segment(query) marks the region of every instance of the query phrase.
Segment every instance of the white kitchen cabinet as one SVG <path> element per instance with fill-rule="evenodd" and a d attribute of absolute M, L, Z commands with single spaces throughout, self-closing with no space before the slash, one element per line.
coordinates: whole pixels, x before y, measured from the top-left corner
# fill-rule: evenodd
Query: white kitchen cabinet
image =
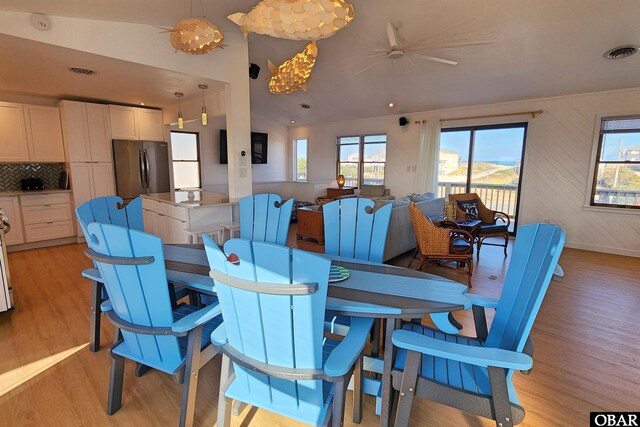
<path fill-rule="evenodd" d="M 182 221 L 168 216 L 162 216 L 163 224 L 163 243 L 172 243 L 176 244 L 183 243 L 190 243 L 188 234 L 185 229 L 186 229 L 186 221 Z"/>
<path fill-rule="evenodd" d="M 44 194 L 20 196 L 21 209 L 25 232 L 25 240 L 27 243 L 73 236 L 74 230 L 72 219 L 70 199 L 68 193 L 62 193 L 58 194 Z"/>
<path fill-rule="evenodd" d="M 94 197 L 101 197 L 115 195 L 114 172 L 113 163 L 109 162 L 98 162 L 96 163 L 92 163 L 93 173 Z"/>
<path fill-rule="evenodd" d="M 91 160 L 94 162 L 112 162 L 113 160 L 109 112 L 109 107 L 106 105 L 85 103 L 87 121 L 88 137 L 91 153 Z"/>
<path fill-rule="evenodd" d="M 57 107 L 53 107 L 30 105 L 23 105 L 24 114 L 29 155 L 29 161 L 36 162 L 64 162 L 65 160 L 62 133 L 59 110 Z"/>
<path fill-rule="evenodd" d="M 138 140 L 138 131 L 136 125 L 136 108 L 123 106 L 109 105 L 111 133 L 113 139 L 121 139 Z"/>
<path fill-rule="evenodd" d="M 115 195 L 115 191 L 113 165 L 111 162 L 86 162 L 82 163 L 71 163 L 69 167 L 71 178 L 71 184 L 73 191 L 74 206 L 77 207 L 85 202 L 94 198 Z M 83 236 L 81 228 L 77 227 L 78 236 Z"/>
<path fill-rule="evenodd" d="M 158 110 L 152 110 L 148 109 L 136 108 L 136 116 L 138 135 L 138 140 L 155 141 L 164 141 L 164 131 L 162 115 L 162 111 Z"/>
<path fill-rule="evenodd" d="M 20 104 L 0 102 L 0 161 L 5 162 L 29 162 L 29 152 L 26 133 L 23 106 Z"/>
<path fill-rule="evenodd" d="M 162 117 L 162 111 L 133 107 L 109 105 L 111 133 L 113 139 L 145 140 L 156 141 L 164 141 L 164 131 Z"/>
<path fill-rule="evenodd" d="M 7 216 L 11 227 L 10 231 L 6 235 L 6 241 L 7 245 L 21 244 L 24 243 L 24 239 L 21 214 L 20 213 L 20 208 L 19 199 L 16 195 L 15 197 L 0 197 L 0 209 L 3 209 Z"/>
<path fill-rule="evenodd" d="M 111 135 L 109 121 L 109 108 L 105 105 L 64 100 L 59 103 L 61 114 L 67 158 L 69 162 L 112 162 L 111 143 Z"/>

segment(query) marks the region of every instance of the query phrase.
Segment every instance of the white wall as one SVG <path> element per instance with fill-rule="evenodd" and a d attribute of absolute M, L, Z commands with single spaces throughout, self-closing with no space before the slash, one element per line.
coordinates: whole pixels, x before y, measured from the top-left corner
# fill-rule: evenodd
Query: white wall
<path fill-rule="evenodd" d="M 567 232 L 567 246 L 640 257 L 640 211 L 585 208 L 592 174 L 591 155 L 597 132 L 597 115 L 640 114 L 640 88 L 587 94 L 409 114 L 410 125 L 400 128 L 396 116 L 330 123 L 319 126 L 290 128 L 289 139 L 309 136 L 309 180 L 332 179 L 335 174 L 336 150 L 336 136 L 359 134 L 388 133 L 386 185 L 396 197 L 405 195 L 415 189 L 415 172 L 410 168 L 416 165 L 418 146 L 418 128 L 414 120 L 464 117 L 543 109 L 544 113 L 533 119 L 529 116 L 505 117 L 494 119 L 460 120 L 444 123 L 442 127 L 518 122 L 528 121 L 528 125 L 520 209 L 520 224 L 547 221 L 561 225 Z"/>

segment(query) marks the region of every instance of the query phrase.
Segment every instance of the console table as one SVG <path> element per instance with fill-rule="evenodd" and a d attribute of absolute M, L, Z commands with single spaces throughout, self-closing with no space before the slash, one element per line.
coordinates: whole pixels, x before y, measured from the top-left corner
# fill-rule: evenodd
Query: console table
<path fill-rule="evenodd" d="M 324 245 L 324 236 L 323 213 L 319 206 L 302 207 L 298 209 L 298 229 L 296 235 L 297 239 L 300 240 L 304 237 L 310 238 L 316 240 L 320 245 Z"/>
<path fill-rule="evenodd" d="M 331 202 L 338 198 L 342 196 L 351 195 L 355 195 L 355 187 L 346 187 L 340 188 L 330 187 L 325 189 L 327 193 L 326 196 L 321 196 L 317 198 L 317 204 L 320 205 Z"/>

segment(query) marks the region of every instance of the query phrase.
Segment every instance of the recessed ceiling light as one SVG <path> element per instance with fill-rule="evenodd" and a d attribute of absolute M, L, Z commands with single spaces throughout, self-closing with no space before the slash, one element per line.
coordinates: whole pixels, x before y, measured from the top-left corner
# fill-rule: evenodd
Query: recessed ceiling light
<path fill-rule="evenodd" d="M 299 104 L 300 107 L 304 109 L 309 109 L 312 107 L 308 104 L 307 104 L 301 103 L 303 104 Z"/>
<path fill-rule="evenodd" d="M 96 73 L 96 71 L 90 69 L 78 67 L 70 67 L 69 70 L 74 73 L 84 75 L 95 75 Z"/>
<path fill-rule="evenodd" d="M 295 122 L 295 120 L 291 120 L 291 123 L 294 124 Z"/>
<path fill-rule="evenodd" d="M 621 59 L 633 55 L 638 52 L 638 48 L 630 45 L 622 46 L 610 50 L 605 53 L 603 57 L 610 59 Z"/>
<path fill-rule="evenodd" d="M 391 108 L 395 107 L 394 106 L 394 103 L 392 102 L 391 102 L 387 105 Z"/>

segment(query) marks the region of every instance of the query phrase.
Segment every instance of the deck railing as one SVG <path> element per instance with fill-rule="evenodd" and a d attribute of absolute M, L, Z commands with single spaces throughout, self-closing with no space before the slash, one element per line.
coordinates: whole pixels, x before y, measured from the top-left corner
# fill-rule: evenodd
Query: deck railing
<path fill-rule="evenodd" d="M 483 202 L 489 209 L 506 213 L 511 219 L 515 218 L 517 198 L 517 192 L 518 186 L 515 184 L 505 184 L 501 185 L 491 184 L 471 184 L 471 192 L 477 193 Z M 466 183 L 438 182 L 438 197 L 446 197 L 450 194 L 466 193 Z"/>
<path fill-rule="evenodd" d="M 504 212 L 512 219 L 515 219 L 515 214 L 517 199 L 517 190 L 518 186 L 514 184 L 505 184 L 501 185 L 493 184 L 471 184 L 471 192 L 477 193 L 488 208 L 494 210 Z M 606 190 L 598 189 L 595 195 L 595 202 L 605 204 L 640 206 L 640 191 L 610 190 Z M 457 194 L 466 192 L 466 183 L 439 182 L 438 187 L 438 197 L 446 197 L 450 194 Z"/>

